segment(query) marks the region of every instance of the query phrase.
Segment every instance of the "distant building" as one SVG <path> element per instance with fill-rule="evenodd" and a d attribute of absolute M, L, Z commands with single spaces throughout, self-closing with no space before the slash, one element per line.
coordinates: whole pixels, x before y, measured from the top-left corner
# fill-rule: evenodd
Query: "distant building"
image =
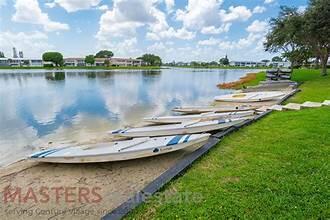
<path fill-rule="evenodd" d="M 267 63 L 266 62 L 262 62 L 246 61 L 230 61 L 229 65 L 231 66 L 242 67 L 263 67 L 267 66 Z"/>
<path fill-rule="evenodd" d="M 282 61 L 284 62 L 272 62 L 274 61 L 265 62 L 245 61 L 232 61 L 228 64 L 231 66 L 240 67 L 276 67 L 274 68 L 281 67 L 290 67 L 290 62 Z"/>
<path fill-rule="evenodd" d="M 143 65 L 143 61 L 141 59 L 123 58 L 95 58 L 95 61 L 94 66 L 104 66 L 107 59 L 108 61 L 109 59 L 109 65 L 112 66 L 120 66 L 124 67 L 135 66 L 141 66 Z M 83 58 L 65 58 L 64 61 L 64 65 L 67 66 L 86 66 L 85 59 Z"/>
<path fill-rule="evenodd" d="M 18 58 L 17 51 L 15 47 L 13 47 L 13 58 Z"/>
<path fill-rule="evenodd" d="M 21 66 L 41 67 L 42 67 L 44 63 L 43 63 L 42 59 L 36 59 L 18 58 L 0 58 L 0 66 L 16 67 Z"/>
<path fill-rule="evenodd" d="M 85 59 L 83 58 L 65 58 L 64 61 L 64 65 L 67 66 L 71 66 L 75 67 L 79 66 L 83 66 L 87 65 L 85 63 Z"/>
<path fill-rule="evenodd" d="M 24 58 L 23 51 L 19 51 L 19 58 Z"/>

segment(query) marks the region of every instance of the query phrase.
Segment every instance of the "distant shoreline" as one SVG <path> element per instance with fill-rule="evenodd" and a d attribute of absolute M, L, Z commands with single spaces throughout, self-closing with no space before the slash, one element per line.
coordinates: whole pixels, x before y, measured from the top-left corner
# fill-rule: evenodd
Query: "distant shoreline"
<path fill-rule="evenodd" d="M 173 68 L 181 68 L 198 69 L 271 69 L 271 67 L 247 67 L 231 66 L 164 66 L 162 67 Z"/>
<path fill-rule="evenodd" d="M 97 66 L 89 67 L 84 66 L 78 67 L 59 67 L 55 68 L 47 67 L 14 67 L 0 66 L 0 70 L 35 70 L 33 69 L 40 70 L 52 70 L 56 71 L 61 70 L 118 70 L 122 69 L 133 70 L 144 70 L 161 69 L 164 67 L 156 66 L 139 66 L 135 67 L 131 66 L 125 67 L 103 67 L 105 66 L 95 67 Z"/>

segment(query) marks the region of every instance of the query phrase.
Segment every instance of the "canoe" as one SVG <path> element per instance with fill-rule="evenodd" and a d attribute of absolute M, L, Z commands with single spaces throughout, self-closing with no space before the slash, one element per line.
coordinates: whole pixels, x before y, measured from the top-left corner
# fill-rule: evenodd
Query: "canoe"
<path fill-rule="evenodd" d="M 233 118 L 237 118 L 242 117 L 251 116 L 255 114 L 255 111 L 243 111 L 239 112 L 235 112 L 215 113 L 206 113 L 191 115 L 168 116 L 160 117 L 156 117 L 144 118 L 144 121 L 157 124 L 173 124 L 196 120 L 202 120 L 206 121 L 220 119 Z"/>
<path fill-rule="evenodd" d="M 225 129 L 232 126 L 240 123 L 244 121 L 253 118 L 251 117 L 243 117 L 245 118 L 229 119 L 224 119 L 208 121 L 198 121 L 200 120 L 185 122 L 186 123 L 176 124 L 164 125 L 152 126 L 132 128 L 120 129 L 108 132 L 115 137 L 126 137 L 130 138 L 139 137 L 143 137 L 166 136 L 171 135 L 188 134 L 208 132 L 216 130 Z"/>
<path fill-rule="evenodd" d="M 247 105 L 241 105 L 237 106 L 213 106 L 193 106 L 177 107 L 173 109 L 172 110 L 172 111 L 187 114 L 197 114 L 211 112 L 219 113 L 228 112 L 246 111 L 249 110 L 255 110 L 256 108 L 255 106 Z"/>
<path fill-rule="evenodd" d="M 195 150 L 204 145 L 207 141 L 210 135 L 211 134 L 194 134 L 190 135 L 181 135 L 162 137 L 148 138 L 150 137 L 142 138 L 137 138 L 125 141 L 104 143 L 89 145 L 77 146 L 53 149 L 50 149 L 35 153 L 30 155 L 28 159 L 39 162 L 58 163 L 90 163 L 105 162 L 129 160 L 134 159 L 159 155 L 187 148 L 190 148 Z"/>
<path fill-rule="evenodd" d="M 237 93 L 226 95 L 218 96 L 214 98 L 216 101 L 235 102 L 252 102 L 267 101 L 277 99 L 285 95 L 285 93 L 277 91 L 265 91 L 263 92 L 255 92 L 241 93 Z"/>

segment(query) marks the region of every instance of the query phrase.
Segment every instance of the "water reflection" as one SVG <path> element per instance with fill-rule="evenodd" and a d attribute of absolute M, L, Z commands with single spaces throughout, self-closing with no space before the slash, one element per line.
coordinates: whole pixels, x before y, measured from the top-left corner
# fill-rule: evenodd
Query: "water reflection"
<path fill-rule="evenodd" d="M 54 73 L 47 73 L 46 72 L 45 77 L 47 80 L 56 81 L 60 81 L 65 80 L 65 72 L 56 72 Z"/>
<path fill-rule="evenodd" d="M 208 104 L 215 95 L 231 92 L 226 90 L 220 90 L 216 87 L 216 83 L 232 81 L 244 75 L 248 71 L 242 70 L 196 70 L 179 68 L 177 69 L 166 69 L 159 71 L 83 71 L 49 72 L 35 71 L 14 73 L 10 72 L 0 72 L 0 165 L 16 158 L 25 155 L 32 150 L 25 146 L 40 145 L 49 141 L 56 143 L 63 141 L 77 141 L 95 139 L 106 135 L 106 131 L 121 126 L 136 124 L 141 122 L 142 118 L 146 116 L 171 114 L 170 108 L 182 105 L 199 105 Z"/>

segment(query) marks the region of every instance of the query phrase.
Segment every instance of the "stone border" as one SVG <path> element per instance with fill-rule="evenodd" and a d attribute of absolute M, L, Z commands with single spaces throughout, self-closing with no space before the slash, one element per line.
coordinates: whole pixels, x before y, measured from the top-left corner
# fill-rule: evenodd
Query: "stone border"
<path fill-rule="evenodd" d="M 189 154 L 185 156 L 173 166 L 151 182 L 145 187 L 140 191 L 138 192 L 132 197 L 104 216 L 101 220 L 114 220 L 121 219 L 125 216 L 131 211 L 139 205 L 146 201 L 146 199 L 155 193 L 171 180 L 176 177 L 192 165 L 192 163 L 205 154 L 213 147 L 219 143 L 225 136 L 234 132 L 264 117 L 274 110 L 267 110 L 253 119 L 248 120 L 238 125 L 233 126 L 225 130 L 212 135 L 209 140 L 204 146 Z M 281 99 L 278 103 L 282 103 L 289 98 L 301 90 L 295 89 L 295 90 Z"/>

